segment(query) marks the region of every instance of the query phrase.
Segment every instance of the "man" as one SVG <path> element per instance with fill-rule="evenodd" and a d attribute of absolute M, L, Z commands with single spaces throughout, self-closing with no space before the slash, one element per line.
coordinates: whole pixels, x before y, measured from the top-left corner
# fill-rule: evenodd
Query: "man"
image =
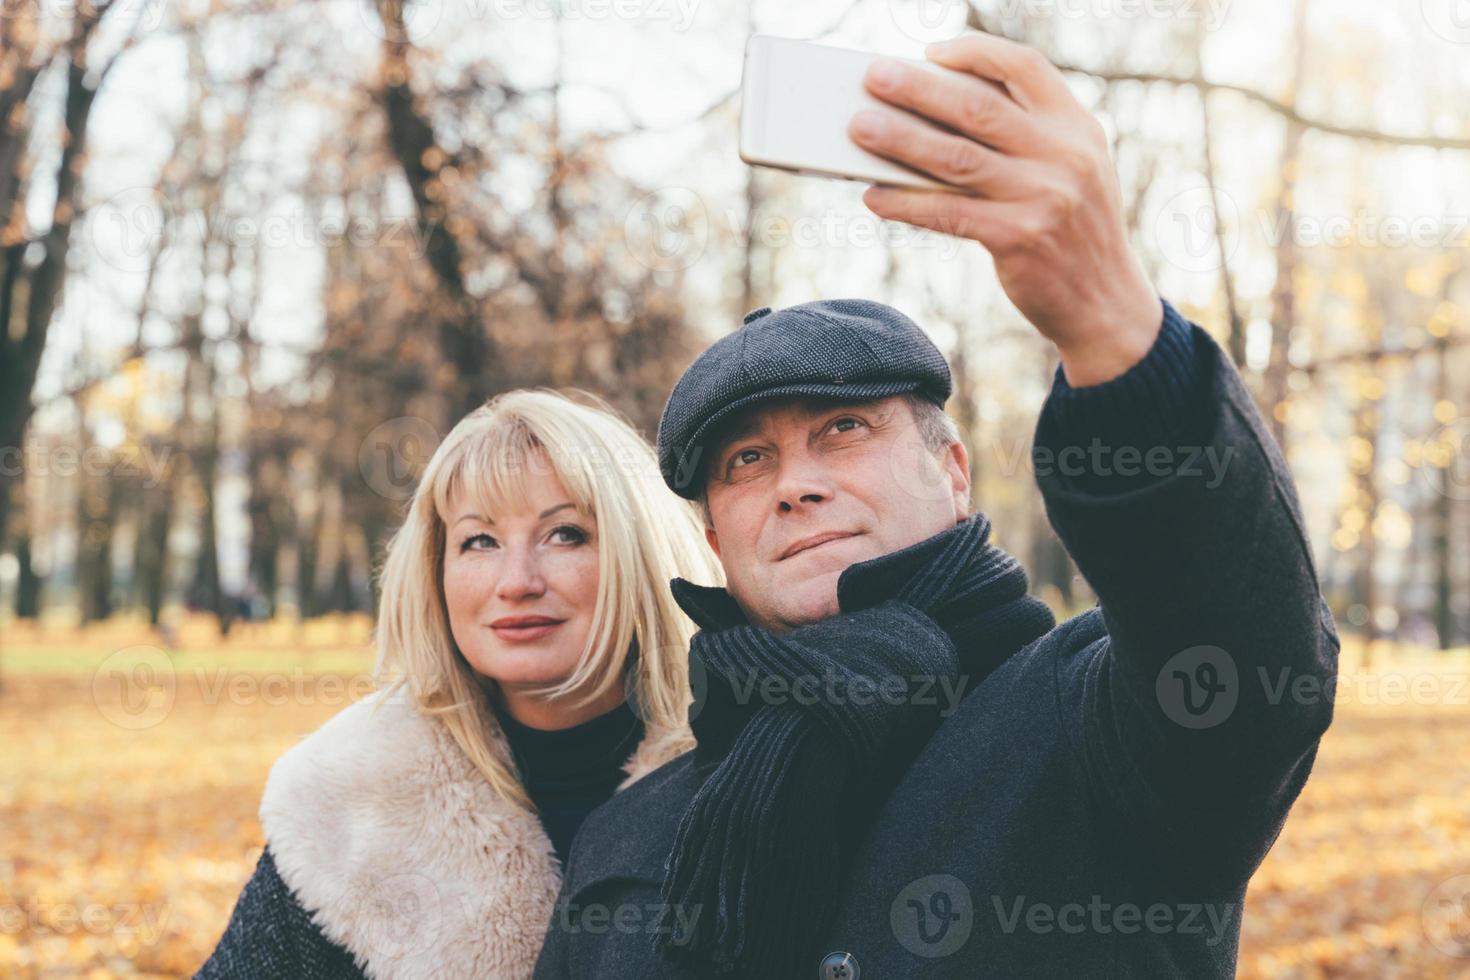
<path fill-rule="evenodd" d="M 536 977 L 650 978 L 731 975 L 754 978 L 1229 977 L 1234 971 L 1244 891 L 1303 785 L 1332 712 L 1328 699 L 1292 700 L 1296 678 L 1331 683 L 1339 642 L 1318 586 L 1290 475 L 1241 382 L 1217 344 L 1155 295 L 1128 246 L 1102 130 L 1071 97 L 1058 72 L 1030 50 L 995 37 L 969 36 L 930 49 L 930 58 L 973 77 L 942 77 L 888 63 L 868 75 L 876 96 L 947 126 L 943 132 L 899 111 L 859 114 L 850 131 L 866 147 L 974 192 L 970 195 L 870 188 L 864 200 L 877 214 L 976 239 L 990 251 L 1010 300 L 1059 349 L 1061 364 L 1038 424 L 1033 462 L 1050 519 L 1101 603 L 1057 627 L 1012 558 L 988 542 L 989 522 L 969 510 L 968 454 L 942 411 L 951 383 L 945 360 L 909 319 L 882 304 L 845 299 L 756 312 L 691 366 L 672 393 L 658 431 L 664 478 L 677 493 L 702 501 L 728 589 L 673 583 L 677 599 L 701 628 L 690 649 L 697 749 L 634 785 L 590 816 L 574 846 Z"/>

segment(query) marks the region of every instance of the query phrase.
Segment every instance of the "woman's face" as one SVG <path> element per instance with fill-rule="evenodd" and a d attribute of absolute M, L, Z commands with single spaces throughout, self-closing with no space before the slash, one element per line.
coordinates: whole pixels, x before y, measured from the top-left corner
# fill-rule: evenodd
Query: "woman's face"
<path fill-rule="evenodd" d="M 477 673 L 496 682 L 514 718 L 539 727 L 565 727 L 581 719 L 568 718 L 548 724 L 521 689 L 562 681 L 573 671 L 586 643 L 596 601 L 599 577 L 595 520 L 578 513 L 562 485 L 543 457 L 527 481 L 526 503 L 521 510 L 483 515 L 466 494 L 450 500 L 445 520 L 446 534 L 443 585 L 452 634 L 459 649 Z"/>

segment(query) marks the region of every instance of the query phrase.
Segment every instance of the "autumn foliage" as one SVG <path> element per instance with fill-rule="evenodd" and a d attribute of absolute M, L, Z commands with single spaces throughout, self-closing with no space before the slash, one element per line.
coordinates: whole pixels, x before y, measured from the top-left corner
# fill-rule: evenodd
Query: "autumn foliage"
<path fill-rule="evenodd" d="M 255 809 L 270 765 L 286 748 L 370 688 L 366 621 L 338 619 L 301 626 L 265 625 L 211 646 L 209 622 L 187 624 L 173 653 L 149 645 L 148 631 L 115 624 L 86 631 L 32 632 L 8 640 L 0 702 L 0 823 L 0 976 L 188 976 L 212 950 L 263 844 Z M 1470 773 L 1464 747 L 1470 739 L 1470 654 L 1376 653 L 1372 670 L 1359 670 L 1352 642 L 1336 696 L 1337 714 L 1308 785 L 1274 850 L 1253 881 L 1245 913 L 1240 965 L 1241 977 L 1449 978 L 1470 975 L 1470 876 L 1470 828 Z"/>

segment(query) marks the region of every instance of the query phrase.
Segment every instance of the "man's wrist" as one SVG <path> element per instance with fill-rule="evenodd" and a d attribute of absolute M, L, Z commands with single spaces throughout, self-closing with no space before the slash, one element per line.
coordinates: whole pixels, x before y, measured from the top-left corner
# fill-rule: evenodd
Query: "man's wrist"
<path fill-rule="evenodd" d="M 1068 383 L 1073 389 L 1101 385 L 1122 376 L 1143 360 L 1153 347 L 1164 324 L 1165 314 L 1162 300 L 1150 289 L 1147 297 L 1137 304 L 1138 309 L 1119 313 L 1116 328 L 1094 328 L 1083 333 L 1081 339 L 1069 345 L 1058 345 L 1060 361 Z"/>
<path fill-rule="evenodd" d="M 1125 446 L 1129 455 L 1167 450 L 1176 451 L 1182 442 L 1193 444 L 1202 436 L 1206 376 L 1199 363 L 1193 324 L 1164 302 L 1165 315 L 1154 343 L 1143 359 L 1117 378 L 1095 386 L 1074 388 L 1061 368 L 1056 371 L 1052 390 L 1042 411 L 1037 437 L 1038 446 L 1055 456 L 1073 447 L 1116 455 Z M 1075 482 L 1091 491 L 1106 492 L 1133 487 L 1147 481 L 1139 476 L 1122 480 L 1118 471 L 1083 475 Z"/>

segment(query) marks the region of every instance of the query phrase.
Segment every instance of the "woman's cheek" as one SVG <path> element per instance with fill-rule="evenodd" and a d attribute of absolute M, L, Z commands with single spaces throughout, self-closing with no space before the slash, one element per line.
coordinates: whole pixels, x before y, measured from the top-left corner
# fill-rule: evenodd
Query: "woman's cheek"
<path fill-rule="evenodd" d="M 590 615 L 595 603 L 599 578 L 598 557 L 594 548 L 585 547 L 559 557 L 556 564 L 557 576 L 563 584 L 563 595 L 573 602 L 581 614 Z"/>
<path fill-rule="evenodd" d="M 445 568 L 444 587 L 446 605 L 452 620 L 468 615 L 473 615 L 475 611 L 477 590 L 475 582 L 477 577 L 471 563 L 466 561 L 462 556 L 456 556 L 447 560 Z"/>

